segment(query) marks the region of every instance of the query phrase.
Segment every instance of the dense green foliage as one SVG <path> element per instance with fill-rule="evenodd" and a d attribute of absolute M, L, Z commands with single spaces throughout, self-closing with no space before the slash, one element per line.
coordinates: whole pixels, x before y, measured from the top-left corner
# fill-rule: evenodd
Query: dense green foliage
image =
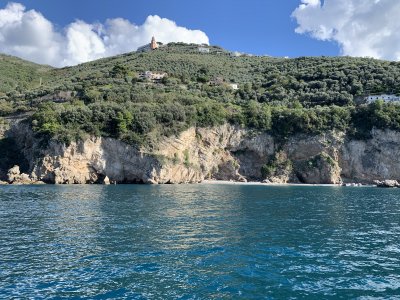
<path fill-rule="evenodd" d="M 289 59 L 251 56 L 233 57 L 229 52 L 214 46 L 209 54 L 198 53 L 197 46 L 177 43 L 168 45 L 155 51 L 144 53 L 131 53 L 67 68 L 55 69 L 36 65 L 1 55 L 0 116 L 22 111 L 33 111 L 32 124 L 36 132 L 46 137 L 53 137 L 66 142 L 83 137 L 88 134 L 115 137 L 133 144 L 150 144 L 161 136 L 174 135 L 191 126 L 210 126 L 228 122 L 269 132 L 284 139 L 295 133 L 317 133 L 332 129 L 347 130 L 357 138 L 366 138 L 373 127 L 400 130 L 400 110 L 398 105 L 378 102 L 368 106 L 362 103 L 363 95 L 378 93 L 400 93 L 400 63 L 363 58 L 331 57 Z M 168 73 L 168 77 L 156 83 L 140 78 L 138 74 L 148 70 Z M 234 90 L 226 83 L 237 83 L 240 90 Z M 225 83 L 209 84 L 218 78 L 222 78 Z M 69 96 L 60 96 L 59 91 L 69 91 Z M 41 87 L 38 78 L 42 81 Z"/>
<path fill-rule="evenodd" d="M 6 93 L 10 97 L 16 96 L 19 94 L 24 94 L 28 90 L 39 87 L 42 81 L 47 81 L 49 78 L 49 72 L 52 68 L 48 66 L 39 65 L 19 59 L 15 57 L 0 54 L 0 98 L 6 98 Z"/>

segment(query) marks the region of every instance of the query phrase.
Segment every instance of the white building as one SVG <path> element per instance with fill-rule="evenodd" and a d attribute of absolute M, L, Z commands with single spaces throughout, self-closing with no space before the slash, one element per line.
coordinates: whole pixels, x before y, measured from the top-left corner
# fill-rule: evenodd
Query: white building
<path fill-rule="evenodd" d="M 371 103 L 376 101 L 378 100 L 382 100 L 385 102 L 395 102 L 400 101 L 400 96 L 383 94 L 379 94 L 381 95 L 371 95 L 366 97 L 365 99 L 367 103 Z"/>
<path fill-rule="evenodd" d="M 210 49 L 206 47 L 198 47 L 198 51 L 201 53 L 210 53 Z"/>
<path fill-rule="evenodd" d="M 159 81 L 168 75 L 167 73 L 159 73 L 157 72 L 147 71 L 143 73 L 141 73 L 139 74 L 139 78 L 146 79 L 153 81 Z"/>
<path fill-rule="evenodd" d="M 234 90 L 238 90 L 239 89 L 238 84 L 234 83 L 229 83 L 229 86 Z"/>
<path fill-rule="evenodd" d="M 244 54 L 237 51 L 233 51 L 235 52 L 230 52 L 230 56 L 235 57 L 239 57 L 243 55 Z"/>

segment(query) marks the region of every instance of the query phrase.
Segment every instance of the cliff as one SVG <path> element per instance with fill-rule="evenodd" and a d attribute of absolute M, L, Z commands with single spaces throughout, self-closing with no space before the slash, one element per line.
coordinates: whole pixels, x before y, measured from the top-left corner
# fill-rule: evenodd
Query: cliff
<path fill-rule="evenodd" d="M 373 130 L 371 139 L 363 141 L 349 139 L 343 132 L 330 132 L 314 136 L 296 135 L 286 140 L 278 140 L 267 134 L 227 125 L 210 128 L 191 128 L 185 131 L 178 137 L 163 138 L 154 149 L 137 149 L 120 141 L 110 138 L 93 137 L 67 146 L 53 141 L 45 147 L 38 140 L 34 138 L 29 126 L 18 123 L 7 133 L 13 137 L 29 163 L 27 172 L 32 180 L 60 184 L 75 184 L 113 182 L 122 183 L 196 183 L 207 179 L 244 181 L 248 180 L 281 183 L 338 184 L 342 182 L 354 182 L 371 183 L 375 180 L 400 179 L 400 163 L 398 159 L 400 150 L 400 132 Z"/>

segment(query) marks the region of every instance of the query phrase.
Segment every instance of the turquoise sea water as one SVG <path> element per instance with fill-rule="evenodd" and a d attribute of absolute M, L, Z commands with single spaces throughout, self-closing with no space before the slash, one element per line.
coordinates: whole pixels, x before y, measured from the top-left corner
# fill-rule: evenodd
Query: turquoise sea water
<path fill-rule="evenodd" d="M 0 299 L 270 299 L 400 299 L 400 191 L 371 188 L 307 187 L 280 187 L 229 185 L 171 185 L 163 186 L 120 185 L 116 186 L 0 186 Z"/>

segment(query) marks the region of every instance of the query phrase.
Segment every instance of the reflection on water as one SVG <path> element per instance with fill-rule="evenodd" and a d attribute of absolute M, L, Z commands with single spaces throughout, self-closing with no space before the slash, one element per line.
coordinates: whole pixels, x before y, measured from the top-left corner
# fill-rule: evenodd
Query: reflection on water
<path fill-rule="evenodd" d="M 343 298 L 372 297 L 393 298 L 400 297 L 400 191 L 367 188 L 307 187 L 284 187 L 208 185 L 128 186 L 80 186 L 0 187 L 0 298 L 27 298 L 44 299 L 60 297 L 134 299 L 249 299 L 272 298 Z"/>

